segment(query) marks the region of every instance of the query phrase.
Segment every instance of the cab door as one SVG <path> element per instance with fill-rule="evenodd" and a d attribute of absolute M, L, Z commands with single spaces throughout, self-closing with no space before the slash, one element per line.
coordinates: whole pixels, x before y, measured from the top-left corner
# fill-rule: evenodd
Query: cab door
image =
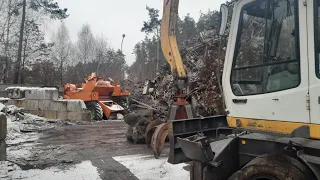
<path fill-rule="evenodd" d="M 303 0 L 243 0 L 237 2 L 234 7 L 232 24 L 229 37 L 223 79 L 224 94 L 230 118 L 231 117 L 238 117 L 254 119 L 310 123 L 310 115 L 308 99 L 309 97 L 309 75 L 307 46 L 308 48 L 308 42 L 306 21 L 307 7 Z"/>
<path fill-rule="evenodd" d="M 310 107 L 311 123 L 320 124 L 320 67 L 320 30 L 320 0 L 306 0 L 307 10 L 307 14 L 308 36 L 308 51 L 309 61 L 310 67 L 309 65 L 310 88 Z"/>

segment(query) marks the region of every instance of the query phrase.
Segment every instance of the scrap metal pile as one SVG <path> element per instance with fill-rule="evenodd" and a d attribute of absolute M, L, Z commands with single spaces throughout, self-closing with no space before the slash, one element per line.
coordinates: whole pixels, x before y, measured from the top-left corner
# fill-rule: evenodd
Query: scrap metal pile
<path fill-rule="evenodd" d="M 189 93 L 192 98 L 192 104 L 198 116 L 206 116 L 218 114 L 224 114 L 224 108 L 221 92 L 221 84 L 220 80 L 222 76 L 224 55 L 222 49 L 222 43 L 214 31 L 209 31 L 203 33 L 198 37 L 182 44 L 181 52 L 189 77 Z M 165 122 L 168 114 L 169 107 L 173 99 L 174 94 L 173 83 L 173 79 L 169 69 L 163 67 L 157 77 L 153 80 L 148 80 L 145 82 L 135 82 L 128 80 L 122 81 L 121 86 L 130 91 L 132 94 L 130 102 L 130 113 L 126 114 L 124 118 L 126 122 L 129 126 L 127 134 L 127 139 L 132 142 L 137 143 L 145 143 L 149 144 L 150 139 L 146 135 L 151 125 L 157 125 Z"/>

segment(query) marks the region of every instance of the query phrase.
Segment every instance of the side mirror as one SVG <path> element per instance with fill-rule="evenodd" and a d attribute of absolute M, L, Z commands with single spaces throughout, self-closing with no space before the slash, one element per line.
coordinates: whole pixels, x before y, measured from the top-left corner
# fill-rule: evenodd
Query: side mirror
<path fill-rule="evenodd" d="M 225 34 L 226 26 L 227 28 L 228 12 L 229 10 L 227 5 L 223 4 L 222 4 L 220 8 L 219 22 L 220 32 L 219 30 L 219 35 L 223 35 Z"/>

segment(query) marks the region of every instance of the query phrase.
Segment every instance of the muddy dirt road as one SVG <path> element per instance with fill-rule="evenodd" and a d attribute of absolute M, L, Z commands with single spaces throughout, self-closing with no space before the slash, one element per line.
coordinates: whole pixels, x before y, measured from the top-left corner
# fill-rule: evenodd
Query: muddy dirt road
<path fill-rule="evenodd" d="M 102 122 L 98 122 L 93 124 L 76 125 L 55 129 L 44 133 L 44 136 L 40 138 L 39 142 L 44 146 L 58 146 L 64 149 L 61 153 L 57 153 L 55 157 L 65 162 L 79 163 L 83 161 L 90 160 L 94 166 L 98 167 L 101 179 L 119 180 L 126 179 L 137 179 L 129 170 L 119 163 L 115 161 L 112 157 L 134 154 L 150 154 L 150 150 L 145 147 L 145 145 L 135 145 L 127 142 L 125 137 L 126 127 L 125 123 L 120 121 L 106 121 Z"/>
<path fill-rule="evenodd" d="M 18 165 L 22 169 L 14 169 L 12 164 L 6 173 L 0 173 L 0 179 L 46 179 L 51 175 L 51 179 L 74 180 L 72 179 L 117 180 L 129 180 L 170 179 L 181 180 L 188 179 L 188 168 L 186 164 L 174 166 L 166 162 L 167 158 L 168 149 L 165 150 L 163 156 L 159 159 L 154 159 L 151 150 L 144 145 L 136 145 L 127 141 L 124 134 L 127 130 L 127 125 L 122 121 L 82 122 L 56 122 L 58 121 L 49 122 L 45 121 L 46 124 L 53 125 L 48 128 L 36 132 L 24 130 L 22 136 L 27 140 L 16 143 L 9 142 L 7 150 L 8 156 L 8 161 Z"/>

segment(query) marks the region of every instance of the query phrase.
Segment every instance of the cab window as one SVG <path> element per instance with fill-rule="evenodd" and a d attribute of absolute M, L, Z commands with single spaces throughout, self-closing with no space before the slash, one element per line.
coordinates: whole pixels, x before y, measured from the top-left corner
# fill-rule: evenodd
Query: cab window
<path fill-rule="evenodd" d="M 243 8 L 240 17 L 239 28 L 231 74 L 231 86 L 234 94 L 238 96 L 261 94 L 274 92 L 297 87 L 300 83 L 299 36 L 299 28 L 297 14 L 297 0 L 261 0 L 253 3 L 249 4 Z"/>

